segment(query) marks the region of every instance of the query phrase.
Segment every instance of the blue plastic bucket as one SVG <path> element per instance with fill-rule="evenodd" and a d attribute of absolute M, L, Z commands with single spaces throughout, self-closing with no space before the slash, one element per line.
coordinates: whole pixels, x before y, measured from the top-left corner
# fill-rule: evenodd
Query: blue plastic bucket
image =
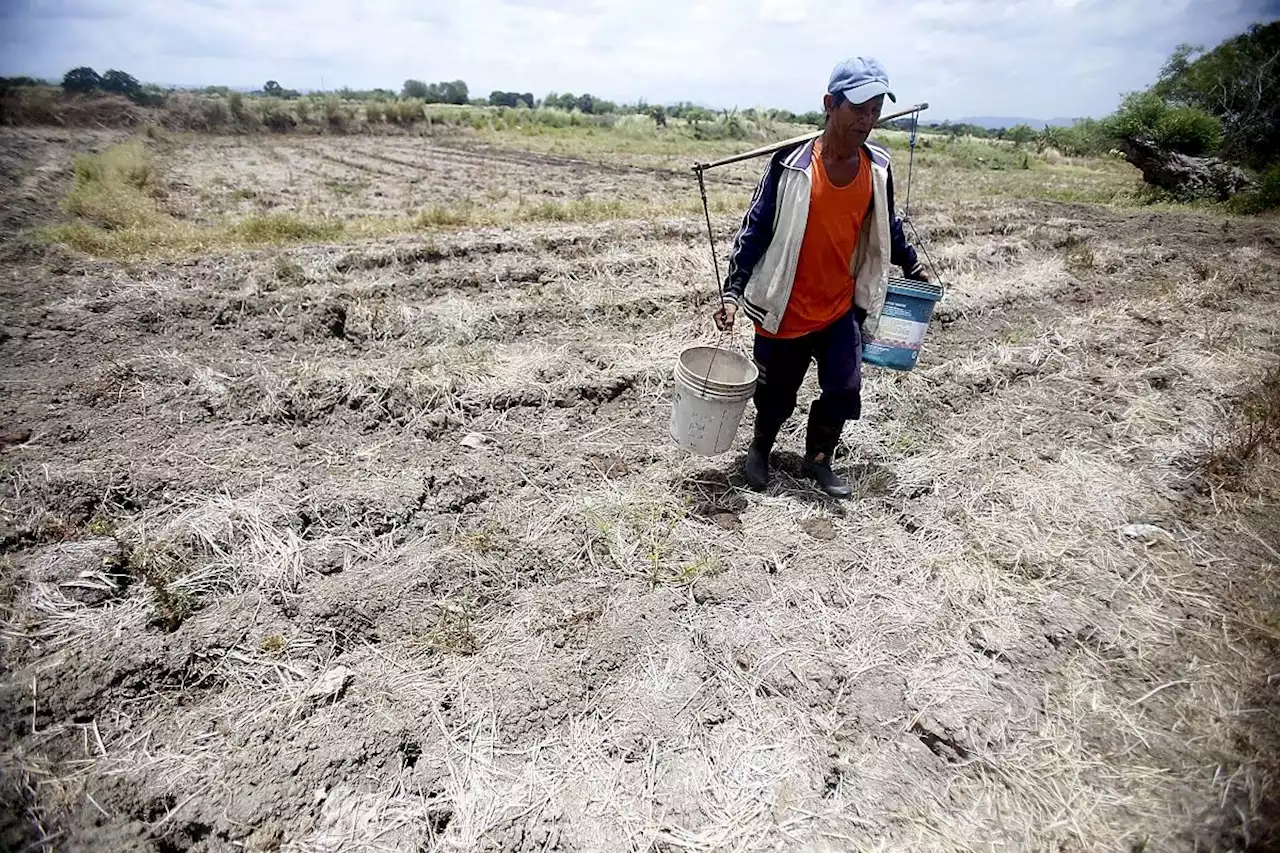
<path fill-rule="evenodd" d="M 875 336 L 864 341 L 863 362 L 894 370 L 909 371 L 916 365 L 935 304 L 942 298 L 943 292 L 941 285 L 895 278 L 891 278 L 888 283 L 887 295 Z"/>

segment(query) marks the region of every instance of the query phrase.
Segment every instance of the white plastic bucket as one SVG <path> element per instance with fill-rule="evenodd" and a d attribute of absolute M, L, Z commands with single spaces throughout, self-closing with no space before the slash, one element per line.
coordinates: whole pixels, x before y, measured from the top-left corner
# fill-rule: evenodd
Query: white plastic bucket
<path fill-rule="evenodd" d="M 683 350 L 675 367 L 675 383 L 670 430 L 673 440 L 681 447 L 694 454 L 709 456 L 723 453 L 731 447 L 747 403 L 754 393 L 759 370 L 750 359 L 732 351 L 708 346 L 698 346 Z"/>

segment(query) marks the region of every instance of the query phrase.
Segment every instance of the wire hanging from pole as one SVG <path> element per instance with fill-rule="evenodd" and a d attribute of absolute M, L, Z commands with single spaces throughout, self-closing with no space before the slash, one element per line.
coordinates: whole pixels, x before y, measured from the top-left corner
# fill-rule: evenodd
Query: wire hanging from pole
<path fill-rule="evenodd" d="M 704 214 L 712 257 L 715 276 L 715 287 L 713 301 L 719 300 L 723 306 L 723 302 L 717 252 L 712 224 L 710 219 L 708 198 L 706 193 L 703 167 L 695 168 L 697 176 L 701 198 L 704 208 Z M 707 367 L 707 372 L 704 380 L 709 383 L 719 350 L 718 345 Z M 721 328 L 718 343 L 724 340 L 727 331 Z"/>
<path fill-rule="evenodd" d="M 911 125 L 909 141 L 909 156 L 907 178 L 907 189 L 902 220 L 910 230 L 915 239 L 916 244 L 924 254 L 930 268 L 938 284 L 945 289 L 945 285 L 941 280 L 937 265 L 930 254 L 922 236 L 916 228 L 910 214 L 911 193 L 913 180 L 914 154 L 918 137 L 918 126 L 919 112 L 913 112 L 911 118 Z"/>
<path fill-rule="evenodd" d="M 704 208 L 704 213 L 715 273 L 716 291 L 716 297 L 720 296 L 720 275 L 718 265 L 718 259 L 710 217 L 708 199 L 705 187 L 704 176 L 704 168 L 696 166 L 695 171 L 697 176 L 701 198 Z"/>
<path fill-rule="evenodd" d="M 909 158 L 906 202 L 904 208 L 904 219 L 909 219 L 910 215 L 910 208 L 913 168 L 914 155 L 917 139 L 919 112 L 913 112 L 911 120 L 911 128 L 909 142 Z"/>

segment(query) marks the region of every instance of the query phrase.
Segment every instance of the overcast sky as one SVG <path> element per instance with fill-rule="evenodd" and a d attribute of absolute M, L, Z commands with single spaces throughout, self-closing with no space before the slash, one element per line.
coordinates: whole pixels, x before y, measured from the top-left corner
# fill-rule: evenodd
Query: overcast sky
<path fill-rule="evenodd" d="M 1212 46 L 1256 22 L 1280 18 L 1280 0 L 682 0 L 171 0 L 0 0 L 0 72 L 57 78 L 74 65 L 124 69 L 144 82 L 259 87 L 269 78 L 293 89 L 399 87 L 406 78 L 467 81 L 474 97 L 494 90 L 589 93 L 614 100 L 693 101 L 716 107 L 775 106 L 801 111 L 818 109 L 832 65 L 846 55 L 876 56 L 885 64 L 900 104 L 929 101 L 928 119 L 991 115 L 1043 118 L 1102 115 L 1113 110 L 1122 93 L 1149 86 L 1173 47 L 1184 41 Z"/>

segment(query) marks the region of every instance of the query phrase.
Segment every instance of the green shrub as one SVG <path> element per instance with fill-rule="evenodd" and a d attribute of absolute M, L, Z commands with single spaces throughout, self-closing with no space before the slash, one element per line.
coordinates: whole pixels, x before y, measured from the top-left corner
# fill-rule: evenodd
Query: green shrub
<path fill-rule="evenodd" d="M 365 117 L 368 124 L 373 125 L 381 123 L 387 115 L 393 105 L 389 104 L 384 105 L 382 102 L 375 101 L 371 101 L 365 104 Z"/>
<path fill-rule="evenodd" d="M 1267 210 L 1280 208 L 1280 161 L 1265 171 L 1262 175 L 1258 192 L 1262 208 Z"/>
<path fill-rule="evenodd" d="M 85 66 L 70 70 L 63 76 L 62 87 L 68 93 L 75 93 L 82 94 L 92 92 L 102 88 L 102 78 L 93 68 Z"/>
<path fill-rule="evenodd" d="M 1188 155 L 1197 156 L 1216 151 L 1222 142 L 1222 126 L 1220 120 L 1199 109 L 1190 107 L 1178 107 L 1167 110 L 1156 122 L 1155 131 L 1157 144 Z"/>
<path fill-rule="evenodd" d="M 1280 149 L 1280 76 L 1277 72 L 1277 57 L 1280 53 L 1280 19 L 1265 24 L 1255 23 L 1244 32 L 1229 38 L 1210 50 L 1186 44 L 1177 47 L 1161 70 L 1159 79 L 1153 89 L 1172 103 L 1202 108 L 1224 122 L 1223 152 L 1229 158 L 1256 169 L 1265 169 L 1271 165 Z"/>
<path fill-rule="evenodd" d="M 1037 132 L 1027 124 L 1019 124 L 1007 131 L 1004 138 L 1012 142 L 1016 145 L 1021 145 L 1029 143 L 1037 138 Z"/>
<path fill-rule="evenodd" d="M 1148 91 L 1127 95 L 1118 111 L 1106 120 L 1105 127 L 1108 133 L 1120 139 L 1145 138 L 1160 147 L 1181 153 L 1196 156 L 1216 151 L 1222 140 L 1221 122 L 1215 117 L 1195 107 L 1171 107 L 1158 94 Z"/>
<path fill-rule="evenodd" d="M 1230 200 L 1230 209 L 1236 213 L 1255 214 L 1280 208 L 1280 161 L 1270 167 L 1260 175 L 1258 187 L 1252 191 L 1239 194 Z"/>
<path fill-rule="evenodd" d="M 1168 110 L 1168 106 L 1159 96 L 1150 92 L 1130 93 L 1124 98 L 1119 109 L 1107 119 L 1107 128 L 1109 133 L 1122 139 L 1143 138 L 1154 139 L 1156 124 Z"/>
<path fill-rule="evenodd" d="M 310 115 L 311 101 L 307 98 L 299 98 L 295 104 L 295 109 L 297 116 L 299 122 L 304 124 L 310 121 Z"/>

